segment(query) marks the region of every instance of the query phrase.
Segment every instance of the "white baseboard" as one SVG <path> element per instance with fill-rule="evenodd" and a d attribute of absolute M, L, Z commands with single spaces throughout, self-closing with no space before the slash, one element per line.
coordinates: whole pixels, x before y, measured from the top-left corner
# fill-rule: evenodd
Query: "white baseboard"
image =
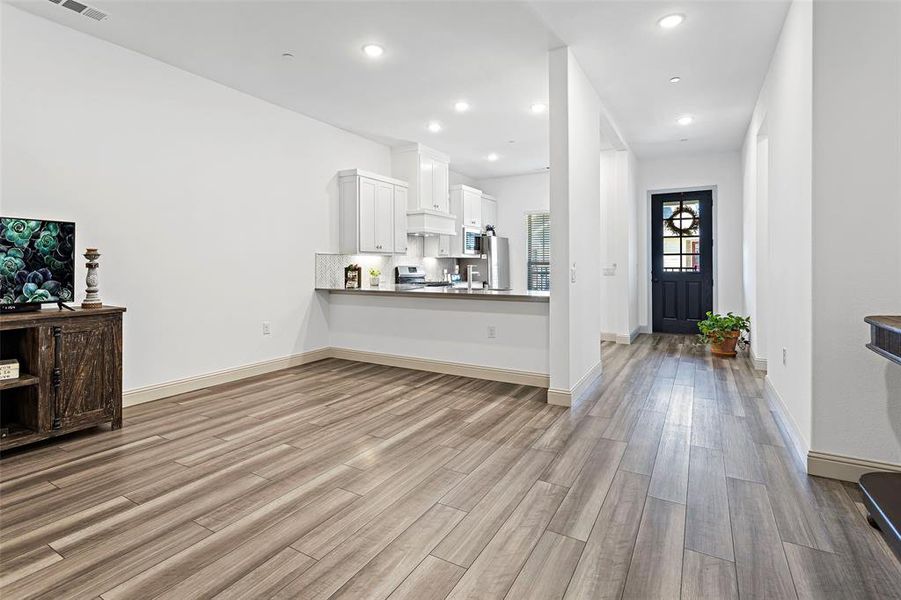
<path fill-rule="evenodd" d="M 129 390 L 123 393 L 123 406 L 132 406 L 243 379 L 329 358 L 337 358 L 390 366 L 524 385 L 547 388 L 549 384 L 549 377 L 545 374 L 420 358 L 361 351 L 341 348 L 326 347 L 315 350 L 178 380 Z"/>
<path fill-rule="evenodd" d="M 329 349 L 331 357 L 370 363 L 475 378 L 524 385 L 547 388 L 549 384 L 549 378 L 547 374 L 510 369 L 505 369 L 471 364 L 380 353 L 333 347 Z"/>
<path fill-rule="evenodd" d="M 766 376 L 764 390 L 765 396 L 772 411 L 789 438 L 790 448 L 799 464 L 806 466 L 807 474 L 857 483 L 861 475 L 872 471 L 901 472 L 901 465 L 892 463 L 881 462 L 810 450 L 799 429 L 778 392 L 773 386 L 770 379 Z"/>
<path fill-rule="evenodd" d="M 767 358 L 759 358 L 755 355 L 754 350 L 752 345 L 749 349 L 750 358 L 755 370 L 767 371 Z"/>
<path fill-rule="evenodd" d="M 600 335 L 601 341 L 614 342 L 619 344 L 628 345 L 634 342 L 640 333 L 642 328 L 638 327 L 627 335 L 625 334 L 619 334 L 607 332 L 602 332 Z"/>
<path fill-rule="evenodd" d="M 567 390 L 560 390 L 549 388 L 547 391 L 547 403 L 552 405 L 568 407 L 572 405 L 572 394 Z"/>
<path fill-rule="evenodd" d="M 331 357 L 330 348 L 322 348 L 316 350 L 305 352 L 233 368 L 149 386 L 129 390 L 123 393 L 123 406 L 131 406 L 197 390 L 305 364 Z"/>
<path fill-rule="evenodd" d="M 635 340 L 641 333 L 641 327 L 637 327 L 630 332 L 628 336 L 617 336 L 617 343 L 628 344 L 632 344 Z"/>
<path fill-rule="evenodd" d="M 599 360 L 580 380 L 571 390 L 553 388 L 549 388 L 547 394 L 547 403 L 560 406 L 572 406 L 574 402 L 578 402 L 579 399 L 597 379 L 602 374 L 602 366 Z"/>
<path fill-rule="evenodd" d="M 799 465 L 806 465 L 809 452 L 809 446 L 791 414 L 788 410 L 782 398 L 773 385 L 769 377 L 764 377 L 764 394 L 769 406 L 785 432 L 786 432 L 790 442 L 790 450 L 794 453 Z"/>
<path fill-rule="evenodd" d="M 811 475 L 836 479 L 853 482 L 857 482 L 862 474 L 876 471 L 887 472 L 901 472 L 901 465 L 897 464 L 874 461 L 816 451 L 809 451 L 807 457 L 807 471 Z"/>

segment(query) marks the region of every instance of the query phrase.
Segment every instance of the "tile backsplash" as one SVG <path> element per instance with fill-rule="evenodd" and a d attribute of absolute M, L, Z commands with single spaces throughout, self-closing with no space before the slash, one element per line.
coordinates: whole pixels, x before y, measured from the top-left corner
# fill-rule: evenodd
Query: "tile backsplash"
<path fill-rule="evenodd" d="M 344 268 L 353 263 L 359 264 L 363 270 L 363 287 L 369 287 L 368 270 L 374 267 L 380 269 L 383 282 L 393 282 L 395 266 L 420 266 L 426 271 L 427 279 L 431 281 L 442 280 L 444 268 L 452 273 L 457 260 L 450 258 L 423 258 L 423 238 L 419 236 L 408 236 L 408 251 L 406 255 L 347 255 L 327 253 L 316 253 L 315 258 L 316 288 L 342 288 L 344 284 Z"/>

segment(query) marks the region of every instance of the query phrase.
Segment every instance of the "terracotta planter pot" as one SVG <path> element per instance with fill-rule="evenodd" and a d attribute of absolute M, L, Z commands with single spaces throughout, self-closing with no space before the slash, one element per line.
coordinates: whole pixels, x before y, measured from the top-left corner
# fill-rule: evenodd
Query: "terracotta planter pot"
<path fill-rule="evenodd" d="M 718 343 L 713 340 L 716 339 L 712 336 L 709 337 L 711 346 L 711 353 L 717 356 L 728 357 L 732 357 L 736 356 L 736 347 L 740 332 L 738 331 L 725 332 L 725 337 L 722 342 Z"/>

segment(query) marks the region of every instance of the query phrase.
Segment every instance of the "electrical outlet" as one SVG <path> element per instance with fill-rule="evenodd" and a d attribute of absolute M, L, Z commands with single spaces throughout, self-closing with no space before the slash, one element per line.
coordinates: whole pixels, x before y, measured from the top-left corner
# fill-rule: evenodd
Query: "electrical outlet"
<path fill-rule="evenodd" d="M 571 283 L 576 283 L 576 262 L 572 263 L 571 272 Z"/>
<path fill-rule="evenodd" d="M 487 329 L 487 336 L 489 339 L 493 339 L 497 337 L 497 333 L 496 326 L 488 326 Z"/>
<path fill-rule="evenodd" d="M 263 335 L 270 335 L 271 333 L 271 322 L 269 321 L 263 321 L 262 324 L 262 331 Z"/>
<path fill-rule="evenodd" d="M 786 348 L 782 348 L 782 363 L 784 366 L 787 365 L 787 350 Z"/>

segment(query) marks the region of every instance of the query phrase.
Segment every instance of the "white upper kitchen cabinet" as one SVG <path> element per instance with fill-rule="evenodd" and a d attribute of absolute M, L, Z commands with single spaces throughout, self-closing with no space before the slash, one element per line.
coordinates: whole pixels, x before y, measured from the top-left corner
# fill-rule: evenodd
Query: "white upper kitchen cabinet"
<path fill-rule="evenodd" d="M 441 153 L 420 144 L 411 144 L 405 146 L 394 148 L 392 152 L 392 173 L 395 177 L 409 182 L 407 202 L 407 230 L 409 234 L 424 235 L 455 235 L 455 226 L 454 217 L 449 210 L 449 157 Z"/>
<path fill-rule="evenodd" d="M 355 169 L 338 172 L 339 190 L 339 251 L 343 254 L 373 253 L 378 254 L 407 253 L 406 224 L 407 182 Z"/>
<path fill-rule="evenodd" d="M 441 235 L 424 237 L 424 242 L 423 255 L 426 257 L 450 257 L 452 250 L 452 241 L 455 236 Z"/>
<path fill-rule="evenodd" d="M 395 148 L 392 153 L 392 175 L 397 178 L 409 182 L 408 204 L 407 209 L 411 211 L 426 209 L 448 213 L 448 189 L 449 157 L 441 153 L 420 144 L 412 144 Z"/>
<path fill-rule="evenodd" d="M 457 217 L 459 226 L 466 227 L 471 227 L 481 229 L 482 225 L 482 191 L 462 184 L 453 186 L 450 191 L 451 203 L 450 202 L 451 210 Z"/>
<path fill-rule="evenodd" d="M 495 198 L 487 194 L 482 194 L 481 201 L 481 220 L 483 229 L 489 225 L 496 227 L 498 226 L 497 219 L 497 203 Z"/>
<path fill-rule="evenodd" d="M 394 252 L 400 254 L 406 254 L 407 250 L 407 230 L 406 213 L 408 201 L 408 189 L 405 185 L 395 184 L 394 189 Z"/>

